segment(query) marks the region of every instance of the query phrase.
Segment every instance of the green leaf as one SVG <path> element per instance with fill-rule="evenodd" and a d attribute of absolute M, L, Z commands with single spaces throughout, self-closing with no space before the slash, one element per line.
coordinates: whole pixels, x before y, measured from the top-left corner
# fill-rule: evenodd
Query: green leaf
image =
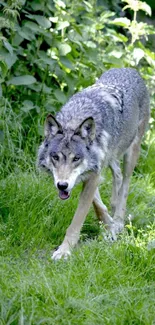
<path fill-rule="evenodd" d="M 22 43 L 23 39 L 24 38 L 20 35 L 18 34 L 20 33 L 16 33 L 12 40 L 12 42 L 13 46 L 17 47 Z"/>
<path fill-rule="evenodd" d="M 0 75 L 2 78 L 6 78 L 5 77 L 7 73 L 8 69 L 6 62 L 2 61 L 0 61 Z"/>
<path fill-rule="evenodd" d="M 57 0 L 56 3 L 57 6 L 62 8 L 65 9 L 66 5 L 63 1 L 59 0 Z"/>
<path fill-rule="evenodd" d="M 4 134 L 3 130 L 0 130 L 0 143 L 3 143 L 4 141 Z"/>
<path fill-rule="evenodd" d="M 23 105 L 29 107 L 31 110 L 34 106 L 34 105 L 32 101 L 28 100 L 24 100 Z"/>
<path fill-rule="evenodd" d="M 130 20 L 128 18 L 124 17 L 120 18 L 116 18 L 112 21 L 109 23 L 116 25 L 122 26 L 123 27 L 127 27 L 125 28 L 129 27 L 130 23 Z"/>
<path fill-rule="evenodd" d="M 29 85 L 35 83 L 37 81 L 33 76 L 29 75 L 21 75 L 23 76 L 14 77 L 10 79 L 7 83 L 8 85 L 12 84 L 13 85 Z"/>
<path fill-rule="evenodd" d="M 0 97 L 2 97 L 2 86 L 0 84 Z"/>
<path fill-rule="evenodd" d="M 60 57 L 60 62 L 67 68 L 71 70 L 75 69 L 74 68 L 73 64 L 72 63 L 69 59 L 64 57 Z"/>
<path fill-rule="evenodd" d="M 108 54 L 109 55 L 105 55 L 104 59 L 104 63 L 110 63 L 110 64 L 118 67 L 122 67 L 123 65 L 123 61 L 115 57 L 111 56 Z"/>
<path fill-rule="evenodd" d="M 124 35 L 119 33 L 115 33 L 117 34 L 114 36 L 114 41 L 118 41 L 126 43 L 128 40 L 128 38 Z"/>
<path fill-rule="evenodd" d="M 33 1 L 33 2 L 28 4 L 31 6 L 34 11 L 43 11 L 44 9 L 44 2 L 41 3 L 37 2 L 39 3 Z"/>
<path fill-rule="evenodd" d="M 151 11 L 151 7 L 145 2 L 140 2 L 139 7 L 139 9 L 144 11 L 145 13 L 146 11 L 146 15 L 147 13 L 150 17 L 152 13 Z"/>
<path fill-rule="evenodd" d="M 145 53 L 145 57 L 150 66 L 154 66 L 152 67 L 155 68 L 155 53 L 150 51 L 149 49 L 145 49 L 144 51 Z"/>
<path fill-rule="evenodd" d="M 7 65 L 8 69 L 12 67 L 17 60 L 18 59 L 16 55 L 15 54 L 11 55 L 8 53 L 9 54 L 5 55 L 5 61 Z"/>
<path fill-rule="evenodd" d="M 51 26 L 51 22 L 46 17 L 39 15 L 33 15 L 33 19 L 35 19 L 39 25 L 46 29 L 50 28 Z"/>
<path fill-rule="evenodd" d="M 83 2 L 88 10 L 89 11 L 91 12 L 93 8 L 92 4 L 87 1 L 82 0 L 84 1 Z"/>
<path fill-rule="evenodd" d="M 39 28 L 38 24 L 34 23 L 36 22 L 27 21 L 24 26 L 25 27 L 31 30 L 31 34 L 33 30 L 34 33 L 40 33 L 41 31 L 40 26 Z"/>
<path fill-rule="evenodd" d="M 91 41 L 86 41 L 85 44 L 87 47 L 92 48 L 96 48 L 96 43 Z"/>
<path fill-rule="evenodd" d="M 49 20 L 54 23 L 57 23 L 59 18 L 57 17 L 49 17 Z"/>
<path fill-rule="evenodd" d="M 137 11 L 142 10 L 146 12 L 146 14 L 150 15 L 151 17 L 151 8 L 146 2 L 142 1 L 126 0 L 122 1 L 124 0 L 121 1 L 128 3 L 128 6 L 127 4 L 124 8 L 123 6 L 123 11 L 129 8 L 130 9 L 134 11 L 135 12 L 139 12 Z M 151 5 L 151 0 L 150 3 Z"/>
<path fill-rule="evenodd" d="M 46 112 L 47 111 L 51 113 L 55 113 L 55 109 L 56 110 L 54 106 L 52 105 L 53 103 L 52 104 L 49 102 L 48 101 L 45 105 Z"/>
<path fill-rule="evenodd" d="M 71 25 L 70 24 L 68 21 L 61 21 L 63 22 L 58 22 L 57 27 L 56 29 L 59 30 L 61 30 Z"/>
<path fill-rule="evenodd" d="M 40 26 L 46 29 L 51 27 L 51 23 L 48 18 L 45 17 L 40 15 L 35 15 L 27 14 L 26 16 L 31 19 L 36 21 Z M 31 23 L 35 24 L 33 22 L 29 22 L 27 23 Z"/>
<path fill-rule="evenodd" d="M 10 43 L 4 40 L 3 41 L 4 47 L 8 50 L 11 55 L 13 55 L 13 48 Z"/>
<path fill-rule="evenodd" d="M 34 106 L 33 102 L 29 100 L 25 100 L 23 103 L 23 106 L 21 108 L 22 111 L 27 112 L 28 112 L 34 108 Z"/>
<path fill-rule="evenodd" d="M 51 94 L 51 88 L 47 86 L 45 85 L 47 84 L 43 84 L 38 82 L 36 84 L 28 85 L 28 88 L 33 90 L 37 92 L 41 92 L 47 94 Z"/>
<path fill-rule="evenodd" d="M 112 50 L 109 54 L 109 56 L 111 56 L 112 58 L 112 56 L 118 59 L 120 59 L 123 55 L 123 51 L 119 50 L 114 50 L 116 49 Z"/>
<path fill-rule="evenodd" d="M 66 43 L 62 44 L 61 44 L 57 47 L 59 47 L 59 52 L 61 56 L 65 56 L 69 53 L 70 53 L 72 49 L 71 46 Z"/>
<path fill-rule="evenodd" d="M 38 55 L 41 61 L 42 61 L 46 64 L 52 66 L 53 66 L 54 63 L 55 65 L 55 60 L 50 58 L 51 57 L 48 57 L 46 53 L 43 51 L 39 51 Z"/>
<path fill-rule="evenodd" d="M 139 61 L 143 58 L 145 54 L 143 50 L 139 48 L 134 48 L 133 53 L 133 58 L 135 61 L 136 65 L 138 65 Z"/>
<path fill-rule="evenodd" d="M 35 32 L 33 35 L 32 32 L 27 28 L 23 28 L 23 29 L 19 31 L 19 34 L 22 38 L 27 40 L 30 41 L 35 39 Z"/>
<path fill-rule="evenodd" d="M 46 85 L 45 83 L 42 88 L 44 93 L 49 94 L 51 94 L 51 88 L 47 86 Z"/>
<path fill-rule="evenodd" d="M 65 103 L 67 99 L 65 95 L 60 89 L 56 89 L 55 91 L 54 89 L 54 94 L 56 98 L 58 101 L 59 102 L 63 104 Z"/>
<path fill-rule="evenodd" d="M 39 125 L 38 128 L 38 134 L 43 137 L 44 135 L 44 127 Z"/>

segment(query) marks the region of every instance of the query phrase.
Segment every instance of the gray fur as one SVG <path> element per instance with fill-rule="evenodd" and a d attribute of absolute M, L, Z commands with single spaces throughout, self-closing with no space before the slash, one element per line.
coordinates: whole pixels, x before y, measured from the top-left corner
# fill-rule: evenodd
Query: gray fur
<path fill-rule="evenodd" d="M 45 159 L 47 154 L 49 154 L 51 150 L 60 151 L 58 150 L 81 150 L 87 158 L 89 162 L 88 166 L 88 170 L 100 170 L 103 165 L 107 165 L 112 160 L 117 158 L 124 153 L 134 139 L 136 133 L 139 120 L 146 116 L 146 120 L 148 120 L 149 112 L 149 96 L 144 82 L 136 70 L 129 68 L 123 68 L 121 69 L 112 69 L 106 72 L 97 80 L 96 84 L 81 91 L 72 96 L 66 104 L 62 108 L 60 112 L 56 116 L 57 121 L 61 124 L 63 131 L 63 135 L 57 134 L 55 138 L 50 141 L 50 137 L 44 141 L 45 144 L 49 143 L 49 149 L 45 148 L 44 144 L 40 147 L 39 154 L 39 165 L 46 164 Z M 89 117 L 93 117 L 96 127 L 95 141 L 87 147 L 84 140 L 78 136 L 73 136 L 75 131 L 82 122 Z M 106 150 L 108 154 L 101 163 L 100 158 L 95 149 L 99 147 L 102 151 L 103 147 L 102 138 L 103 130 L 107 132 L 110 136 L 108 140 L 108 146 Z M 77 149 L 75 148 L 77 143 Z"/>
<path fill-rule="evenodd" d="M 149 119 L 149 97 L 147 89 L 144 82 L 136 70 L 129 68 L 122 68 L 120 69 L 111 69 L 103 74 L 94 85 L 87 88 L 73 95 L 56 116 L 56 118 L 49 116 L 46 122 L 45 133 L 46 137 L 39 150 L 38 157 L 38 164 L 53 173 L 58 170 L 64 168 L 58 175 L 63 175 L 61 181 L 65 181 L 69 179 L 69 175 L 79 169 L 80 173 L 68 187 L 69 192 L 75 184 L 81 180 L 87 179 L 89 174 L 94 173 L 99 175 L 103 166 L 110 166 L 114 171 L 113 175 L 115 188 L 113 192 L 113 202 L 118 200 L 118 188 L 120 188 L 122 183 L 122 178 L 117 182 L 117 174 L 120 175 L 116 162 L 122 156 L 128 155 L 129 150 L 132 156 L 134 146 L 138 149 Z M 105 207 L 99 198 L 99 194 L 96 195 L 94 203 L 96 207 L 96 211 L 107 213 Z M 122 192 L 122 200 L 125 207 L 124 190 Z M 107 214 L 104 219 L 111 221 L 111 217 Z M 71 165 L 65 176 L 66 165 Z M 118 210 L 114 204 L 114 211 L 122 211 L 120 206 Z M 128 180 L 125 180 L 125 188 L 128 189 Z M 135 158 L 135 164 L 139 154 Z M 120 217 L 114 214 L 114 218 Z M 57 186 L 57 179 L 54 184 Z"/>

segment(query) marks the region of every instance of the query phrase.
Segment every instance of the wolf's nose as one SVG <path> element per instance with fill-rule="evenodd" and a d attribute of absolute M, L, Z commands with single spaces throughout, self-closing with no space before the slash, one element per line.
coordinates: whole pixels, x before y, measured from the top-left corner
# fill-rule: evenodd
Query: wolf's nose
<path fill-rule="evenodd" d="M 66 190 L 68 187 L 68 183 L 66 182 L 58 182 L 57 185 L 58 189 L 61 190 Z"/>

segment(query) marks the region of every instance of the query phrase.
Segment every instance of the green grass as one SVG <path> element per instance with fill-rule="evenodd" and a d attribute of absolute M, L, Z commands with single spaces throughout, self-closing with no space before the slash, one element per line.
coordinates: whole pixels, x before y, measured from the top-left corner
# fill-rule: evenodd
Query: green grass
<path fill-rule="evenodd" d="M 155 212 L 155 187 L 151 177 L 154 173 L 154 167 L 149 166 L 149 174 L 146 165 L 144 174 L 139 170 L 140 164 L 132 179 L 128 202 L 127 213 L 134 216 L 133 224 L 127 223 L 126 230 L 114 244 L 103 241 L 103 226 L 99 226 L 92 209 L 84 225 L 79 245 L 74 251 L 68 261 L 52 262 L 51 257 L 52 250 L 62 241 L 65 231 L 71 220 L 78 201 L 80 186 L 73 191 L 71 199 L 66 202 L 59 200 L 50 177 L 43 174 L 38 175 L 34 171 L 22 173 L 13 173 L 0 180 L 1 254 L 1 271 L 0 299 L 1 309 L 0 324 L 16 325 L 21 324 L 43 324 L 56 325 L 79 324 L 84 325 L 115 324 L 154 325 L 155 321 L 155 246 L 154 238 L 155 230 L 153 223 Z M 104 200 L 108 205 L 111 186 L 111 180 L 108 172 L 105 180 L 101 186 L 101 192 Z M 141 161 L 142 169 L 145 162 L 142 156 Z M 152 159 L 148 154 L 148 161 Z"/>
<path fill-rule="evenodd" d="M 28 149 L 28 156 L 25 147 L 18 152 L 18 146 L 12 142 L 12 133 L 8 133 L 6 139 L 6 146 L 1 148 L 3 157 L 1 168 L 0 187 L 0 265 L 0 325 L 34 325 L 39 324 L 48 325 L 107 325 L 129 325 L 155 325 L 155 227 L 154 223 L 155 211 L 155 172 L 154 167 L 155 145 L 155 137 L 153 133 L 143 146 L 142 154 L 131 181 L 127 207 L 126 216 L 130 214 L 134 217 L 131 225 L 127 217 L 124 232 L 115 243 L 105 242 L 103 238 L 104 226 L 97 221 L 92 208 L 90 211 L 82 230 L 79 244 L 73 251 L 72 256 L 66 261 L 53 262 L 51 258 L 52 250 L 61 243 L 76 208 L 81 185 L 74 189 L 71 198 L 66 202 L 59 200 L 51 178 L 43 173 L 38 175 L 34 170 L 34 156 Z M 105 178 L 101 187 L 102 198 L 108 207 L 111 190 L 111 179 L 110 172 L 105 171 Z M 33 140 L 29 138 L 25 141 L 30 145 Z M 22 137 L 19 131 L 19 137 L 15 133 L 15 139 Z M 12 132 L 19 128 L 14 128 L 12 123 Z"/>
<path fill-rule="evenodd" d="M 153 251 L 148 251 L 144 248 L 138 247 L 134 244 L 130 242 L 127 243 L 123 240 L 111 246 L 102 242 L 93 241 L 86 243 L 76 250 L 70 259 L 66 262 L 62 260 L 57 263 L 53 263 L 49 258 L 49 250 L 39 251 L 34 255 L 28 255 L 17 257 L 2 257 L 2 267 L 1 269 L 3 280 L 2 284 L 3 296 L 1 303 L 1 320 L 2 324 L 107 324 L 143 324 L 147 325 L 154 324 L 155 284 L 154 286 L 155 261 Z"/>

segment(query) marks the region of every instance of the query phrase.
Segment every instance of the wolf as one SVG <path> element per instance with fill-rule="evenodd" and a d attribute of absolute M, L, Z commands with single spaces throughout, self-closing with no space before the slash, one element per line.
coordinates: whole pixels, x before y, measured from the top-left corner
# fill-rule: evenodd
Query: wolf
<path fill-rule="evenodd" d="M 79 182 L 83 181 L 83 188 L 79 200 L 78 206 L 71 223 L 67 230 L 63 242 L 53 254 L 52 258 L 56 260 L 62 257 L 67 258 L 71 253 L 72 248 L 76 245 L 79 239 L 80 231 L 92 203 L 98 219 L 103 222 L 111 235 L 112 239 L 116 239 L 119 232 L 123 230 L 126 205 L 130 179 L 139 155 L 141 142 L 148 123 L 150 113 L 149 104 L 149 95 L 145 83 L 137 71 L 132 68 L 113 68 L 103 73 L 96 83 L 73 95 L 57 114 L 55 118 L 51 113 L 47 116 L 45 124 L 45 138 L 38 151 L 38 165 L 53 175 L 55 185 L 59 193 L 59 197 L 63 200 L 69 199 L 73 187 Z M 101 199 L 99 191 L 99 185 L 101 172 L 104 167 L 110 167 L 112 174 L 112 182 L 111 215 L 108 211 Z M 121 157 L 123 160 L 123 171 L 121 171 L 120 164 Z"/>

